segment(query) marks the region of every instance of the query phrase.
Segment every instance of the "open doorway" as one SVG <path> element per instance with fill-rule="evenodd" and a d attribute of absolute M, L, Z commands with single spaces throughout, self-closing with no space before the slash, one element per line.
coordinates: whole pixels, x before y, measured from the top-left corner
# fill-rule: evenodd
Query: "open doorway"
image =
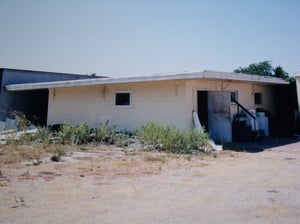
<path fill-rule="evenodd" d="M 14 102 L 12 106 L 13 110 L 19 111 L 25 114 L 26 118 L 32 123 L 35 125 L 43 126 L 47 125 L 48 100 L 48 89 L 44 89 L 40 90 L 35 90 L 16 92 L 14 94 Z"/>
<path fill-rule="evenodd" d="M 207 132 L 208 130 L 208 92 L 206 91 L 197 91 L 197 105 L 198 115 L 200 122 L 202 126 Z"/>

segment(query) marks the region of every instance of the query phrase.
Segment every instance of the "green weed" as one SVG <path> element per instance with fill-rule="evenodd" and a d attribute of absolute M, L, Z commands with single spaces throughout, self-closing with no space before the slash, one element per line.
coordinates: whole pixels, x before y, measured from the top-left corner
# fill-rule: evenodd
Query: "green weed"
<path fill-rule="evenodd" d="M 51 132 L 50 128 L 46 127 L 39 127 L 38 126 L 37 131 L 32 137 L 33 140 L 40 143 L 49 144 L 51 140 Z"/>
<path fill-rule="evenodd" d="M 173 126 L 167 125 L 162 125 L 154 122 L 150 122 L 137 129 L 135 134 L 140 141 L 142 145 L 151 150 L 156 149 L 163 151 L 167 151 L 177 153 L 193 153 L 194 151 L 198 151 L 208 146 L 209 144 L 209 138 L 206 133 L 202 133 L 191 131 L 193 132 L 188 132 L 184 130 L 178 129 Z"/>
<path fill-rule="evenodd" d="M 61 161 L 61 156 L 66 155 L 66 152 L 63 147 L 59 146 L 58 146 L 55 151 L 53 155 L 52 155 L 50 159 L 55 162 L 57 162 Z"/>
<path fill-rule="evenodd" d="M 58 133 L 58 142 L 62 144 L 66 144 L 79 145 L 87 143 L 90 136 L 91 128 L 86 124 L 82 124 L 72 125 L 68 123 L 64 123 Z"/>
<path fill-rule="evenodd" d="M 27 129 L 28 131 L 28 126 L 30 125 L 30 121 L 26 118 L 25 114 L 19 111 L 13 111 L 12 110 L 11 115 L 16 121 L 17 126 L 19 130 L 24 131 L 26 133 Z"/>

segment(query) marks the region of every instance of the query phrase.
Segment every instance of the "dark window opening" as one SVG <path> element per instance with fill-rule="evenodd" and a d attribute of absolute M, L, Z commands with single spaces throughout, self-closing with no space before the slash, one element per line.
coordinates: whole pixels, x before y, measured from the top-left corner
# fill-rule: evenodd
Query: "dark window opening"
<path fill-rule="evenodd" d="M 237 92 L 233 92 L 229 93 L 231 94 L 231 101 L 233 104 L 234 101 L 238 101 L 238 96 Z"/>
<path fill-rule="evenodd" d="M 130 93 L 116 93 L 115 96 L 115 106 L 129 106 L 131 105 L 130 98 Z"/>
<path fill-rule="evenodd" d="M 262 93 L 254 93 L 254 100 L 256 105 L 261 104 L 262 104 Z"/>

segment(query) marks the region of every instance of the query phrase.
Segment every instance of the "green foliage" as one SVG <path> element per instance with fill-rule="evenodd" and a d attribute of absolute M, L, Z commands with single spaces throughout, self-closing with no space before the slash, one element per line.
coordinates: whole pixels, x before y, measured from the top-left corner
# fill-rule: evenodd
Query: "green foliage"
<path fill-rule="evenodd" d="M 87 143 L 90 136 L 91 128 L 86 124 L 82 124 L 72 125 L 68 123 L 64 123 L 58 133 L 58 139 L 59 143 L 66 144 L 78 145 Z"/>
<path fill-rule="evenodd" d="M 68 123 L 64 123 L 57 134 L 58 140 L 59 143 L 64 144 L 80 145 L 89 143 L 90 142 L 98 142 L 102 144 L 114 144 L 119 138 L 116 133 L 115 127 L 111 127 L 107 125 L 101 125 L 95 128 L 91 128 L 86 124 L 82 124 L 72 125 Z"/>
<path fill-rule="evenodd" d="M 7 144 L 22 145 L 31 143 L 33 139 L 31 134 L 25 133 L 23 134 L 18 137 L 14 136 L 14 134 L 12 134 L 12 137 L 8 139 L 7 140 Z"/>
<path fill-rule="evenodd" d="M 101 126 L 91 129 L 91 134 L 93 138 L 94 141 L 99 142 L 102 144 L 113 144 L 116 137 L 116 131 L 114 127 L 111 127 L 107 125 L 99 125 Z"/>
<path fill-rule="evenodd" d="M 22 112 L 18 111 L 12 111 L 11 114 L 12 117 L 16 120 L 17 126 L 19 130 L 24 131 L 26 132 L 28 129 L 29 124 L 30 126 L 30 122 Z"/>
<path fill-rule="evenodd" d="M 191 131 L 193 132 L 188 132 L 188 136 L 187 134 L 189 145 L 190 143 L 190 148 L 206 148 L 210 145 L 209 142 L 210 141 L 209 136 L 207 133 L 201 133 L 197 131 Z"/>
<path fill-rule="evenodd" d="M 262 61 L 262 62 L 250 64 L 249 66 L 245 67 L 239 67 L 239 68 L 234 70 L 235 73 L 241 73 L 258 75 L 267 76 L 271 76 L 281 78 L 290 82 L 295 82 L 295 78 L 289 76 L 289 75 L 286 71 L 285 72 L 281 66 L 276 66 L 278 67 L 273 68 L 271 62 L 269 61 Z"/>
<path fill-rule="evenodd" d="M 165 127 L 156 123 L 150 122 L 145 124 L 144 125 L 136 130 L 136 135 L 141 142 L 142 144 L 146 144 L 149 149 L 159 149 L 161 144 L 161 138 L 163 138 L 165 131 Z"/>
<path fill-rule="evenodd" d="M 60 146 L 58 146 L 55 151 L 53 155 L 52 155 L 50 159 L 55 162 L 57 162 L 61 161 L 61 156 L 66 155 L 66 151 Z"/>
<path fill-rule="evenodd" d="M 188 132 L 180 129 L 176 129 L 175 127 L 167 125 L 161 125 L 157 123 L 150 122 L 144 125 L 136 130 L 136 136 L 145 147 L 149 149 L 158 149 L 158 150 L 174 152 L 179 153 L 190 153 L 194 151 L 198 151 L 204 149 L 202 148 L 208 147 L 208 143 L 209 139 L 207 133 L 192 132 Z"/>
<path fill-rule="evenodd" d="M 278 67 L 274 68 L 274 75 L 275 77 L 284 78 L 288 77 L 288 73 L 286 71 L 285 72 L 281 66 L 276 66 Z"/>
<path fill-rule="evenodd" d="M 94 128 L 92 133 L 95 140 L 101 142 L 105 142 L 107 137 L 108 131 L 106 126 L 101 126 L 96 128 Z"/>
<path fill-rule="evenodd" d="M 161 145 L 161 149 L 164 150 L 173 152 L 177 152 L 181 150 L 185 150 L 187 146 L 186 136 L 184 132 L 182 130 L 176 129 L 170 126 L 165 126 L 164 128 L 164 132 L 160 139 Z"/>
<path fill-rule="evenodd" d="M 294 77 L 290 77 L 288 73 L 286 71 L 285 72 L 281 66 L 276 66 L 278 67 L 274 68 L 274 76 L 280 78 L 284 79 L 292 83 L 295 82 L 295 78 Z"/>
<path fill-rule="evenodd" d="M 272 76 L 273 74 L 273 69 L 270 61 L 264 61 L 262 62 L 250 64 L 248 67 L 239 67 L 239 69 L 234 70 L 234 72 L 239 73 L 252 74 L 268 76 Z"/>
<path fill-rule="evenodd" d="M 49 144 L 51 139 L 51 132 L 50 128 L 46 127 L 38 127 L 37 130 L 36 134 L 35 132 L 32 138 L 35 141 L 40 143 Z"/>
<path fill-rule="evenodd" d="M 30 133 L 26 132 L 23 134 L 13 133 L 9 134 L 6 138 L 6 144 L 9 145 L 11 144 L 16 145 L 21 145 L 35 143 L 39 143 L 50 144 L 51 136 L 51 132 L 49 128 L 45 127 L 39 127 L 35 133 Z"/>
<path fill-rule="evenodd" d="M 28 134 L 22 135 L 17 140 L 14 135 L 10 138 L 8 143 L 29 143 L 32 141 L 40 143 L 48 144 L 53 143 L 65 144 L 76 145 L 82 145 L 87 144 L 93 142 L 98 142 L 101 144 L 116 144 L 121 146 L 127 146 L 129 136 L 125 133 L 117 134 L 115 127 L 111 127 L 107 125 L 101 125 L 95 128 L 91 128 L 91 127 L 84 123 L 75 125 L 68 123 L 64 123 L 57 132 L 53 132 L 47 127 L 38 127 L 37 132 L 33 134 Z"/>
<path fill-rule="evenodd" d="M 117 132 L 115 127 L 110 127 L 107 125 L 101 125 L 95 128 L 91 128 L 86 124 L 79 124 L 73 125 L 69 123 L 63 124 L 59 130 L 54 133 L 47 127 L 39 127 L 36 133 L 32 134 L 26 133 L 18 138 L 11 138 L 14 140 L 7 143 L 25 144 L 34 142 L 37 143 L 52 144 L 54 143 L 76 145 L 82 145 L 90 143 L 98 142 L 101 144 L 113 144 L 119 147 L 127 147 L 131 144 L 136 142 L 136 138 L 144 146 L 148 149 L 157 149 L 159 150 L 177 153 L 192 153 L 196 151 L 205 151 L 204 149 L 209 148 L 209 139 L 206 133 L 193 132 L 188 132 L 184 130 L 177 129 L 173 126 L 167 125 L 161 125 L 157 123 L 150 122 L 142 126 L 136 130 L 136 136 L 132 137 L 130 133 L 125 131 L 123 132 Z M 63 155 L 59 148 L 54 154 L 52 160 L 55 161 L 59 161 L 61 155 Z"/>

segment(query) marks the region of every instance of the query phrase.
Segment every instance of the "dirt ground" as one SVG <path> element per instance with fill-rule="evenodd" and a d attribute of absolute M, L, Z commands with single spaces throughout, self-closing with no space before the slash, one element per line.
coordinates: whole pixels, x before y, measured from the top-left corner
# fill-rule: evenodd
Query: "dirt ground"
<path fill-rule="evenodd" d="M 271 148 L 255 153 L 224 151 L 211 156 L 195 155 L 176 155 L 153 152 L 140 152 L 111 148 L 106 148 L 89 151 L 77 151 L 62 158 L 63 162 L 51 162 L 49 155 L 45 156 L 39 165 L 34 161 L 9 164 L 1 164 L 0 189 L 0 223 L 134 223 L 262 223 L 300 223 L 300 142 L 297 142 Z"/>

